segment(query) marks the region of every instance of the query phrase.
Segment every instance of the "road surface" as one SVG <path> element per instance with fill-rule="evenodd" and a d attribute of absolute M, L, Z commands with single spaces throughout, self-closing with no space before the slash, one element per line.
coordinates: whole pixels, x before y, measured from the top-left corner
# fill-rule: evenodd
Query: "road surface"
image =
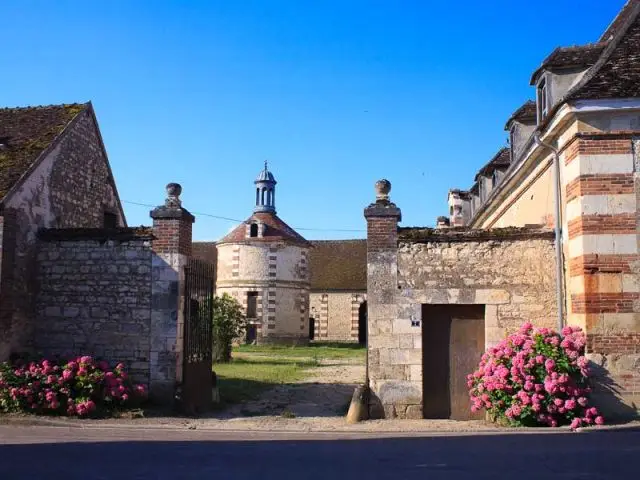
<path fill-rule="evenodd" d="M 415 436 L 395 437 L 366 434 L 312 433 L 226 432 L 190 430 L 136 429 L 87 429 L 46 427 L 0 426 L 0 479 L 119 479 L 273 479 L 430 479 L 537 479 L 639 479 L 640 465 L 640 431 L 542 434 L 533 433 L 419 437 Z"/>

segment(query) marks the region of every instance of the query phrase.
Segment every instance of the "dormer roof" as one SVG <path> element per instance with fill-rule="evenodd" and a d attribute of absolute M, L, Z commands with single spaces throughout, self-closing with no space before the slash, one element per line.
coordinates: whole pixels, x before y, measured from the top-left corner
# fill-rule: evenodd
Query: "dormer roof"
<path fill-rule="evenodd" d="M 527 123 L 533 121 L 535 124 L 536 116 L 536 102 L 533 100 L 528 100 L 513 113 L 505 125 L 505 130 L 510 130 L 513 122 Z"/>
<path fill-rule="evenodd" d="M 457 195 L 460 199 L 464 200 L 468 200 L 470 197 L 470 191 L 466 190 L 454 189 L 449 190 L 449 195 Z"/>
<path fill-rule="evenodd" d="M 509 148 L 504 147 L 496 153 L 496 155 L 486 164 L 479 170 L 475 177 L 476 182 L 480 176 L 488 176 L 492 174 L 494 170 L 499 169 L 505 169 L 509 166 L 511 159 L 511 154 Z"/>
<path fill-rule="evenodd" d="M 533 73 L 530 81 L 530 85 L 535 85 L 540 75 L 543 71 L 548 70 L 577 67 L 582 67 L 587 68 L 594 65 L 600 57 L 606 45 L 603 43 L 594 43 L 585 45 L 566 47 L 558 47 L 543 61 L 541 66 Z"/>

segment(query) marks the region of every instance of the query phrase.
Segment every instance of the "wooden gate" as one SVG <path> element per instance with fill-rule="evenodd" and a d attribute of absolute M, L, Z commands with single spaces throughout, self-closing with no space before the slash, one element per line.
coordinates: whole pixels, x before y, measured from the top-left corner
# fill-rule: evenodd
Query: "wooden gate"
<path fill-rule="evenodd" d="M 190 413 L 197 413 L 209 409 L 212 403 L 212 330 L 214 287 L 214 266 L 199 259 L 190 259 L 184 269 L 185 279 L 183 374 L 182 402 L 184 410 Z"/>

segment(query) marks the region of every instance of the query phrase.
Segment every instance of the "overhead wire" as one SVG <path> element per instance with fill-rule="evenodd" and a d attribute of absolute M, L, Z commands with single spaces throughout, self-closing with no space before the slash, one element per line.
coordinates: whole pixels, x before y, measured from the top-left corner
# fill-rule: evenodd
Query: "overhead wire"
<path fill-rule="evenodd" d="M 291 227 L 296 230 L 307 231 L 314 231 L 337 232 L 356 232 L 361 233 L 367 231 L 363 229 L 330 229 L 320 228 L 298 227 Z M 240 223 L 244 221 L 244 220 L 203 212 L 197 212 L 193 211 L 192 213 L 197 216 L 203 216 L 221 220 L 230 221 Z M 123 203 L 151 208 L 155 208 L 157 206 L 155 205 L 125 200 L 123 200 Z"/>

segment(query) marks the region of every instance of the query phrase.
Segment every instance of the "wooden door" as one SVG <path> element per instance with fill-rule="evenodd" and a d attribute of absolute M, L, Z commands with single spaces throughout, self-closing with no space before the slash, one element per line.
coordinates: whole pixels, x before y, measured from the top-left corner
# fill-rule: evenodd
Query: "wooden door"
<path fill-rule="evenodd" d="M 483 419 L 483 412 L 472 413 L 470 409 L 470 403 L 466 381 L 466 376 L 476 369 L 484 349 L 484 309 L 470 308 L 456 311 L 452 313 L 451 323 L 449 356 L 450 374 L 449 382 L 450 386 L 451 418 L 457 420 Z"/>
<path fill-rule="evenodd" d="M 484 305 L 423 305 L 422 327 L 423 343 L 423 410 L 424 418 L 450 418 L 458 420 L 479 419 L 483 417 L 481 413 L 472 414 L 466 383 L 466 375 L 474 371 L 484 350 Z"/>

